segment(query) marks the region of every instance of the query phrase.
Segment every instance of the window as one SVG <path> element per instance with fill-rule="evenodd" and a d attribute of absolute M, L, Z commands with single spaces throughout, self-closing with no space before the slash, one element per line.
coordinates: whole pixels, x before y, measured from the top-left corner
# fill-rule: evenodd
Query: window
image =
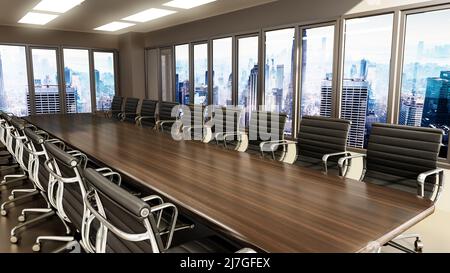
<path fill-rule="evenodd" d="M 232 86 L 233 82 L 232 77 L 232 71 L 233 67 L 232 62 L 232 37 L 228 38 L 213 40 L 213 105 L 218 105 L 222 106 L 233 105 L 232 96 Z"/>
<path fill-rule="evenodd" d="M 115 94 L 115 76 L 114 57 L 114 53 L 110 52 L 94 52 L 94 62 L 95 76 L 96 96 L 96 100 L 97 110 L 109 110 L 111 107 L 111 103 L 113 98 Z"/>
<path fill-rule="evenodd" d="M 194 104 L 204 104 L 204 105 L 208 104 L 208 44 L 204 43 L 205 44 L 200 44 L 194 45 Z"/>
<path fill-rule="evenodd" d="M 35 108 L 36 114 L 43 114 L 60 113 L 60 97 L 59 78 L 57 66 L 57 53 L 56 49 L 44 49 L 32 48 L 32 57 L 34 81 L 35 97 Z"/>
<path fill-rule="evenodd" d="M 270 111 L 284 113 L 287 115 L 287 120 L 285 130 L 286 134 L 292 134 L 293 102 L 293 86 L 294 68 L 295 32 L 294 28 L 280 30 L 267 32 L 265 34 L 265 110 Z"/>
<path fill-rule="evenodd" d="M 352 147 L 361 148 L 366 148 L 369 135 L 370 135 L 371 124 L 375 122 L 387 122 L 387 105 L 390 77 L 390 65 L 393 23 L 393 14 L 382 15 L 369 17 L 346 20 L 345 25 L 345 48 L 344 65 L 341 100 L 341 118 L 352 121 L 352 123 L 349 135 L 348 145 Z M 325 81 L 323 89 L 330 90 L 326 87 L 330 85 L 330 81 Z"/>
<path fill-rule="evenodd" d="M 12 46 L 0 45 L 0 109 L 6 112 L 10 112 L 17 116 L 24 116 L 28 115 L 28 109 L 27 100 L 29 95 L 28 90 L 28 81 L 25 46 Z"/>
<path fill-rule="evenodd" d="M 443 10 L 407 15 L 406 19 L 406 31 L 400 105 L 399 123 L 412 126 L 439 128 L 444 131 L 443 146 L 440 153 L 440 157 L 447 157 L 448 147 L 448 139 L 450 123 L 450 31 L 448 28 L 450 21 L 450 10 Z"/>
<path fill-rule="evenodd" d="M 257 110 L 257 96 L 259 73 L 258 60 L 259 50 L 258 52 L 259 44 L 259 40 L 258 36 L 254 36 L 250 37 L 245 37 L 237 39 L 238 45 L 238 95 L 238 106 L 243 107 L 245 113 L 242 118 L 242 126 L 248 126 L 252 111 Z"/>
<path fill-rule="evenodd" d="M 161 83 L 162 97 L 162 101 L 173 101 L 173 88 L 172 77 L 173 73 L 172 70 L 172 61 L 173 59 L 172 54 L 172 50 L 171 48 L 167 48 L 165 49 L 161 49 Z"/>
<path fill-rule="evenodd" d="M 190 73 L 189 62 L 189 47 L 188 43 L 183 45 L 179 45 L 175 47 L 176 72 L 175 79 L 176 87 L 176 102 L 183 104 L 188 104 L 190 100 L 190 82 L 189 77 Z"/>
<path fill-rule="evenodd" d="M 87 113 L 92 112 L 91 98 L 90 77 L 89 54 L 89 50 L 71 49 L 64 49 L 64 70 L 66 93 L 66 99 L 67 113 Z"/>
<path fill-rule="evenodd" d="M 334 47 L 334 26 L 324 26 L 302 30 L 302 70 L 301 99 L 301 116 L 321 116 L 332 117 L 332 82 Z"/>

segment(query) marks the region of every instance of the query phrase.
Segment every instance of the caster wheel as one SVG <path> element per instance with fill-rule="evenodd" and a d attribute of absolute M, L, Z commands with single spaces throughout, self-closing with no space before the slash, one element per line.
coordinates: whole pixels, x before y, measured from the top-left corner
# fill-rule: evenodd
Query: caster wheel
<path fill-rule="evenodd" d="M 422 241 L 420 239 L 416 239 L 415 244 L 414 242 L 415 250 L 415 251 L 421 253 L 423 250 L 424 245 Z"/>
<path fill-rule="evenodd" d="M 7 215 L 7 211 L 5 210 L 1 210 L 0 212 L 1 216 L 6 216 Z"/>
<path fill-rule="evenodd" d="M 15 236 L 11 236 L 10 241 L 12 244 L 17 244 L 18 240 L 19 239 Z"/>
<path fill-rule="evenodd" d="M 32 250 L 35 252 L 40 252 L 41 248 L 40 244 L 38 243 L 36 244 L 32 247 Z"/>
<path fill-rule="evenodd" d="M 12 195 L 11 195 L 8 197 L 10 201 L 14 200 L 16 198 Z"/>
<path fill-rule="evenodd" d="M 18 218 L 18 221 L 23 223 L 24 221 L 25 223 L 25 219 L 26 220 L 24 215 L 20 215 Z"/>

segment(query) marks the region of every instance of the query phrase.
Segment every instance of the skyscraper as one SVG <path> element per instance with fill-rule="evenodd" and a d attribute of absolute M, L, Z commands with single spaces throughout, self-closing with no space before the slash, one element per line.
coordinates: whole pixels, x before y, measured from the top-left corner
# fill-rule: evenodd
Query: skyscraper
<path fill-rule="evenodd" d="M 367 113 L 368 97 L 370 86 L 369 82 L 365 81 L 350 79 L 345 79 L 343 83 L 341 103 L 341 118 L 352 122 L 351 128 L 349 134 L 348 145 L 352 147 L 362 148 L 364 147 Z M 322 99 L 321 103 L 320 112 L 322 116 L 331 116 L 332 86 L 331 78 L 328 78 L 322 82 L 321 95 Z"/>
<path fill-rule="evenodd" d="M 0 53 L 0 109 L 4 110 L 7 106 L 6 99 L 6 92 L 4 86 L 4 79 L 3 68 L 2 57 Z"/>
<path fill-rule="evenodd" d="M 427 84 L 422 119 L 422 126 L 427 127 L 431 125 L 438 127 L 444 125 L 448 125 L 450 118 L 450 71 L 441 71 L 440 77 L 430 78 L 427 79 Z"/>
<path fill-rule="evenodd" d="M 257 100 L 258 75 L 259 69 L 258 65 L 255 65 L 252 69 L 249 77 L 247 86 L 248 94 L 246 103 L 245 120 L 245 124 L 248 124 L 250 120 L 251 112 L 258 109 L 256 109 L 258 103 Z"/>
<path fill-rule="evenodd" d="M 326 75 L 326 79 L 322 82 L 321 89 L 321 95 L 320 112 L 320 116 L 329 117 L 331 117 L 332 105 L 332 75 L 331 73 Z"/>
<path fill-rule="evenodd" d="M 368 102 L 368 97 L 370 85 L 367 81 L 344 80 L 342 91 L 341 108 L 341 118 L 352 122 L 351 128 L 349 134 L 348 145 L 352 147 L 364 148 L 364 140 L 365 136 L 367 108 Z"/>
<path fill-rule="evenodd" d="M 399 124 L 401 124 L 411 126 L 421 126 L 423 109 L 424 105 L 423 102 L 417 101 L 417 98 L 412 96 L 402 101 L 402 105 L 399 118 Z"/>

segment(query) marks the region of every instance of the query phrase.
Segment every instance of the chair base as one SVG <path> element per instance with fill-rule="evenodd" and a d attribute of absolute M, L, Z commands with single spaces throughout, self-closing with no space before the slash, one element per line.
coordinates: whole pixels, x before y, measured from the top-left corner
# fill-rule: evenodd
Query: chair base
<path fill-rule="evenodd" d="M 399 250 L 406 253 L 422 253 L 424 247 L 423 243 L 420 239 L 420 235 L 418 234 L 405 234 L 397 237 L 391 241 L 385 244 L 385 246 L 390 246 Z M 414 248 L 415 249 L 411 249 L 400 244 L 401 243 L 395 242 L 398 240 L 406 239 L 410 239 L 415 237 Z"/>

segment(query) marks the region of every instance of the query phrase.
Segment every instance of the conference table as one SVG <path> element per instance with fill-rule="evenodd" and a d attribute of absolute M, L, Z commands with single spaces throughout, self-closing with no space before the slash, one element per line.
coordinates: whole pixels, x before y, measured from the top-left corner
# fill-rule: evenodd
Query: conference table
<path fill-rule="evenodd" d="M 272 252 L 371 252 L 402 233 L 434 212 L 434 203 L 409 193 L 330 175 L 325 175 L 319 171 L 278 162 L 255 155 L 228 150 L 216 145 L 193 141 L 176 141 L 168 134 L 155 131 L 151 128 L 139 127 L 134 124 L 89 114 L 72 115 L 44 115 L 27 117 L 27 121 L 86 154 L 90 158 L 112 168 L 140 185 L 150 189 L 183 209 L 192 213 L 209 224 L 222 234 L 235 239 L 259 251 Z"/>

